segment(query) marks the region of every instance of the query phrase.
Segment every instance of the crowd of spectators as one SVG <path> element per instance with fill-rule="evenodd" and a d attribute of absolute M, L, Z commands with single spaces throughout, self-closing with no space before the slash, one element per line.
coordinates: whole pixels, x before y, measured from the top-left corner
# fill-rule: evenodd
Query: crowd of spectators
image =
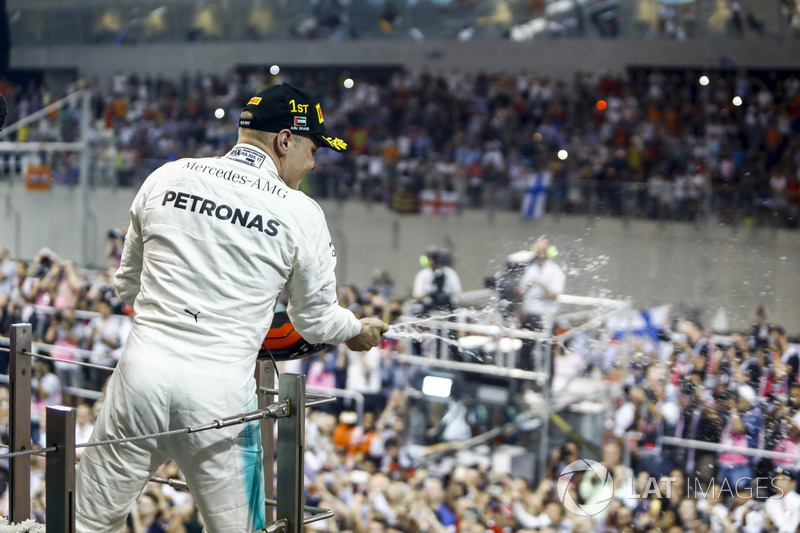
<path fill-rule="evenodd" d="M 121 73 L 106 81 L 84 79 L 67 89 L 90 88 L 93 131 L 92 183 L 138 186 L 150 171 L 169 159 L 222 153 L 236 141 L 236 119 L 247 96 L 263 84 L 285 80 L 314 89 L 326 101 L 331 129 L 343 132 L 350 145 L 346 154 L 320 151 L 315 179 L 303 181 L 316 197 L 358 198 L 399 209 L 400 199 L 424 190 L 456 191 L 458 208 L 518 209 L 537 172 L 548 172 L 552 177 L 547 194 L 549 212 L 589 213 L 796 227 L 800 205 L 800 81 L 794 73 L 727 69 L 702 72 L 637 69 L 627 73 L 577 72 L 571 81 L 553 80 L 532 73 L 500 74 L 449 72 L 396 73 L 385 78 L 354 75 L 355 85 L 349 90 L 328 73 L 300 71 L 274 77 L 257 72 L 232 72 L 224 77 L 188 72 L 173 79 Z M 76 140 L 81 105 L 76 101 L 44 120 L 14 133 L 19 141 Z M 34 83 L 24 87 L 3 80 L 0 89 L 10 102 L 9 123 L 55 100 L 58 94 Z M 73 154 L 44 156 L 57 183 L 76 183 L 78 158 Z M 22 172 L 21 155 L 5 155 L 0 162 L 0 177 Z"/>
<path fill-rule="evenodd" d="M 625 393 L 611 412 L 599 459 L 613 476 L 615 492 L 609 505 L 593 517 L 575 515 L 562 504 L 563 492 L 556 490 L 563 466 L 593 453 L 572 440 L 553 448 L 548 470 L 535 476 L 493 470 L 485 464 L 429 462 L 426 454 L 458 451 L 461 440 L 445 440 L 435 418 L 440 413 L 407 396 L 392 355 L 404 346 L 391 338 L 370 352 L 353 352 L 340 345 L 282 368 L 307 374 L 309 384 L 350 389 L 365 395 L 365 412 L 359 419 L 348 402 L 310 412 L 307 419 L 306 480 L 308 502 L 336 510 L 336 518 L 310 526 L 312 530 L 369 532 L 602 531 L 794 531 L 800 522 L 800 505 L 794 486 L 799 462 L 667 445 L 663 436 L 800 454 L 800 357 L 782 329 L 761 312 L 753 329 L 715 340 L 697 320 L 682 319 L 657 339 L 645 339 L 601 364 L 607 379 L 625 380 Z M 549 210 L 563 212 L 598 212 L 684 220 L 705 217 L 795 227 L 800 206 L 800 80 L 791 74 L 732 71 L 711 73 L 705 87 L 695 74 L 637 70 L 626 75 L 578 73 L 570 84 L 529 74 L 396 73 L 385 83 L 359 79 L 351 91 L 320 75 L 297 72 L 291 80 L 325 95 L 332 130 L 348 131 L 349 153 L 320 152 L 317 174 L 310 184 L 316 197 L 356 198 L 392 206 L 393 195 L 429 189 L 458 191 L 460 208 L 518 208 L 533 173 L 550 171 Z M 237 113 L 246 97 L 267 80 L 259 74 L 232 73 L 224 79 L 199 73 L 172 80 L 121 74 L 106 83 L 90 80 L 94 156 L 93 183 L 136 185 L 165 160 L 219 153 L 234 143 Z M 0 335 L 7 336 L 12 323 L 31 322 L 35 339 L 60 360 L 80 359 L 113 367 L 130 328 L 129 311 L 117 300 L 110 282 L 113 271 L 85 271 L 45 248 L 31 262 L 14 262 L 0 249 Z M 82 398 L 79 389 L 102 391 L 107 373 L 38 360 L 34 368 L 33 439 L 43 446 L 42 412 L 47 405 L 66 403 L 79 406 L 78 441 L 88 440 L 93 416 L 103 401 Z M 147 488 L 130 519 L 130 531 L 200 531 L 202 523 L 188 493 L 154 483 Z M 341 287 L 340 302 L 361 316 L 379 316 L 391 324 L 403 313 L 403 301 L 392 294 L 392 279 L 382 273 L 367 287 Z M 76 140 L 80 106 L 76 103 L 15 134 L 17 140 Z M 58 97 L 42 86 L 4 83 L 0 89 L 10 101 L 10 123 Z M 566 488 L 574 502 L 592 506 L 604 495 L 591 474 L 575 475 Z M 57 182 L 67 186 L 77 179 L 77 158 L 66 155 L 49 158 Z M 42 460 L 34 458 L 34 512 L 42 519 Z M 15 155 L 0 160 L 0 177 L 18 173 L 24 161 Z M 578 350 L 569 344 L 557 348 L 556 368 L 586 366 L 561 364 Z M 467 419 L 469 436 L 486 428 L 473 411 Z M 121 241 L 110 233 L 108 259 L 118 260 Z M 162 478 L 181 477 L 172 463 L 158 472 Z M 8 410 L 7 389 L 1 387 L 0 408 Z M 4 352 L 0 351 L 0 373 L 7 368 Z"/>
<path fill-rule="evenodd" d="M 409 393 L 393 355 L 403 349 L 402 340 L 388 339 L 370 352 L 353 352 L 343 346 L 335 346 L 302 360 L 280 363 L 283 372 L 304 372 L 310 385 L 344 388 L 364 394 L 364 412 L 360 418 L 346 401 L 308 411 L 306 432 L 305 481 L 307 502 L 337 511 L 335 518 L 308 526 L 310 531 L 397 532 L 616 531 L 747 531 L 794 531 L 800 524 L 800 496 L 796 489 L 799 460 L 683 447 L 661 442 L 664 436 L 800 454 L 800 355 L 783 328 L 772 321 L 767 310 L 760 308 L 751 329 L 712 337 L 697 319 L 678 317 L 657 336 L 635 337 L 615 346 L 614 356 L 593 354 L 576 365 L 561 362 L 582 352 L 578 342 L 555 347 L 556 373 L 599 366 L 606 380 L 623 384 L 625 392 L 606 413 L 607 430 L 595 452 L 591 442 L 567 440 L 553 447 L 545 473 L 492 469 L 493 461 L 460 454 L 464 440 L 493 426 L 479 405 L 469 403 L 459 437 L 441 429 L 442 410 Z M 108 283 L 114 267 L 106 271 L 83 271 L 45 248 L 29 263 L 14 263 L 0 253 L 0 335 L 7 336 L 10 323 L 30 321 L 40 350 L 64 359 L 82 359 L 114 366 L 131 320 Z M 34 444 L 44 446 L 43 408 L 63 403 L 78 406 L 77 442 L 86 442 L 102 399 L 82 397 L 80 388 L 102 391 L 106 375 L 95 376 L 73 366 L 37 360 L 34 366 L 32 424 Z M 167 485 L 150 483 L 130 517 L 128 527 L 131 532 L 200 532 L 203 524 L 189 494 Z M 378 272 L 366 287 L 344 286 L 339 291 L 341 304 L 361 316 L 378 316 L 393 324 L 403 313 L 404 301 L 393 296 L 391 278 Z M 564 478 L 563 468 L 581 458 L 598 460 L 613 477 L 613 496 L 591 470 Z M 43 522 L 43 459 L 35 457 L 31 485 L 34 516 Z M 181 473 L 169 462 L 156 474 L 163 479 L 181 479 Z M 0 394 L 4 435 L 7 430 L 8 389 L 1 387 Z M 525 444 L 518 432 L 491 444 Z M 599 511 L 584 517 L 564 499 Z M 509 405 L 510 413 L 524 411 L 525 405 Z M 114 261 L 114 247 L 109 245 L 109 259 Z M 609 505 L 594 507 L 610 497 Z"/>
<path fill-rule="evenodd" d="M 524 1 L 496 0 L 300 0 L 277 4 L 243 4 L 227 8 L 217 2 L 199 4 L 183 0 L 165 6 L 145 7 L 128 0 L 113 6 L 81 6 L 80 14 L 67 18 L 69 30 L 56 27 L 51 32 L 42 32 L 40 28 L 53 26 L 53 21 L 66 19 L 64 13 L 20 2 L 14 8 L 22 22 L 11 26 L 13 40 L 17 45 L 101 44 L 122 46 L 156 42 L 180 42 L 261 41 L 275 39 L 292 39 L 337 41 L 367 39 L 511 40 L 516 41 L 574 38 L 692 39 L 711 38 L 765 39 L 796 36 L 799 28 L 797 0 L 729 0 L 664 2 L 657 0 L 532 0 Z"/>

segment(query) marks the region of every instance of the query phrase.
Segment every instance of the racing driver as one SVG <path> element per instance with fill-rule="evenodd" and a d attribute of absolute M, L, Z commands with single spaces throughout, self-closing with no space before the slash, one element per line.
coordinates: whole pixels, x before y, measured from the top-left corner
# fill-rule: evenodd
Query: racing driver
<path fill-rule="evenodd" d="M 356 319 L 352 312 L 339 306 L 336 294 L 336 254 L 321 207 L 297 189 L 305 174 L 315 169 L 315 151 L 322 146 L 344 152 L 347 143 L 326 133 L 320 101 L 310 91 L 284 84 L 271 86 L 250 99 L 240 117 L 237 144 L 223 157 L 182 159 L 164 164 L 147 178 L 132 202 L 129 227 L 114 284 L 121 298 L 134 309 L 134 322 L 121 358 L 109 381 L 91 441 L 118 439 L 184 428 L 258 409 L 254 374 L 257 351 L 269 328 L 278 294 L 285 288 L 289 297 L 288 313 L 297 331 L 310 343 L 346 343 L 352 350 L 366 350 L 377 345 L 387 326 L 378 319 Z M 266 527 L 261 446 L 258 421 L 222 429 L 86 448 L 78 467 L 76 494 L 76 520 L 78 533 L 119 532 L 151 475 L 168 459 L 174 459 L 184 475 L 209 533 L 257 531 Z"/>

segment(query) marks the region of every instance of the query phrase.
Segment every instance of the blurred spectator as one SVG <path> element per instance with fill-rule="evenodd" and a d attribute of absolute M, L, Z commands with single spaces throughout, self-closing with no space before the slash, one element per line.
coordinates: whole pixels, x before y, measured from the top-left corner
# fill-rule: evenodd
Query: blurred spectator
<path fill-rule="evenodd" d="M 127 229 L 127 225 L 124 225 L 118 228 L 113 228 L 108 231 L 106 249 L 105 253 L 106 257 L 112 260 L 115 267 L 119 267 L 122 254 L 122 250 Z"/>
<path fill-rule="evenodd" d="M 0 246 L 0 295 L 11 295 L 12 289 L 16 282 L 16 265 L 9 257 L 8 250 L 4 247 Z"/>
<path fill-rule="evenodd" d="M 760 347 L 765 346 L 769 343 L 770 337 L 771 318 L 769 312 L 763 304 L 757 306 L 755 310 L 755 317 L 753 321 L 750 346 L 754 350 Z"/>
<path fill-rule="evenodd" d="M 83 343 L 83 326 L 76 322 L 73 308 L 65 308 L 55 311 L 44 336 L 45 343 L 53 345 L 52 356 L 63 361 L 73 361 L 77 360 L 76 351 Z M 81 388 L 84 386 L 83 369 L 79 366 L 65 362 L 55 361 L 54 365 L 55 371 L 64 386 Z"/>
<path fill-rule="evenodd" d="M 376 269 L 373 273 L 373 277 L 371 286 L 373 291 L 388 301 L 391 297 L 392 291 L 394 284 L 394 280 L 388 270 L 384 269 Z"/>
<path fill-rule="evenodd" d="M 748 338 L 743 332 L 735 331 L 731 333 L 732 344 L 728 347 L 729 359 L 733 361 L 733 381 L 737 383 L 746 383 L 755 389 L 758 389 L 760 385 L 764 363 L 759 358 L 757 354 L 764 354 L 760 349 L 758 352 L 751 350 Z M 742 377 L 747 381 L 741 381 Z M 740 372 L 742 376 L 737 376 Z"/>
<path fill-rule="evenodd" d="M 548 463 L 547 471 L 550 478 L 556 479 L 564 469 L 568 465 L 576 461 L 581 458 L 581 454 L 579 446 L 574 440 L 567 440 L 562 446 L 554 448 L 551 453 Z M 575 488 L 577 488 L 577 479 L 573 478 L 575 481 Z"/>
<path fill-rule="evenodd" d="M 11 325 L 23 322 L 23 314 L 24 302 L 18 298 L 12 300 L 6 295 L 0 295 L 0 336 L 10 336 Z M 7 373 L 7 361 L 0 369 L 0 373 Z"/>
<path fill-rule="evenodd" d="M 347 457 L 348 465 L 359 464 L 363 469 L 368 461 L 373 462 L 373 470 L 377 470 L 376 458 L 370 455 L 372 444 L 377 435 L 376 424 L 376 416 L 374 412 L 370 411 L 365 411 L 360 423 L 356 424 L 350 435 L 347 450 Z M 377 463 L 381 462 L 379 457 Z"/>
<path fill-rule="evenodd" d="M 614 422 L 613 435 L 616 439 L 625 437 L 626 432 L 633 428 L 639 415 L 639 408 L 646 400 L 643 389 L 629 385 L 624 386 L 624 395 L 621 405 L 614 411 Z"/>
<path fill-rule="evenodd" d="M 52 264 L 50 271 L 45 277 L 45 281 L 52 291 L 53 305 L 56 309 L 75 309 L 77 305 L 77 301 L 79 292 L 82 288 L 83 284 L 76 270 L 75 263 L 71 260 L 66 260 L 61 263 L 56 262 Z"/>
<path fill-rule="evenodd" d="M 31 407 L 31 438 L 33 443 L 45 447 L 44 426 L 46 407 L 62 404 L 62 387 L 59 379 L 52 369 L 52 362 L 36 358 L 33 363 L 33 369 L 31 383 L 32 388 Z"/>
<path fill-rule="evenodd" d="M 431 511 L 435 513 L 438 520 L 445 528 L 455 526 L 457 522 L 457 518 L 453 511 L 447 504 L 445 500 L 446 495 L 442 481 L 439 478 L 431 477 L 424 480 L 422 487 L 422 492 L 426 503 Z"/>
<path fill-rule="evenodd" d="M 90 407 L 84 403 L 80 403 L 76 408 L 76 417 L 75 440 L 76 444 L 89 442 L 94 425 L 94 415 Z M 76 448 L 75 452 L 76 460 L 80 460 L 83 453 L 83 448 Z"/>
<path fill-rule="evenodd" d="M 676 376 L 690 374 L 711 391 L 716 386 L 716 366 L 718 362 L 715 345 L 710 341 L 698 320 L 693 318 L 685 318 L 679 326 L 679 332 L 685 335 L 686 340 L 678 343 L 678 347 L 681 351 L 673 368 L 673 383 L 676 383 Z"/>
<path fill-rule="evenodd" d="M 351 437 L 358 421 L 358 415 L 353 411 L 342 411 L 339 415 L 338 422 L 331 435 L 332 443 L 342 455 L 346 454 L 351 441 Z"/>
<path fill-rule="evenodd" d="M 647 470 L 652 475 L 656 477 L 667 475 L 672 468 L 674 460 L 669 451 L 663 448 L 660 441 L 660 436 L 673 434 L 681 418 L 680 408 L 677 402 L 677 392 L 672 384 L 666 386 L 656 377 L 645 384 L 644 394 L 645 398 L 640 407 L 636 429 L 640 435 L 636 448 L 636 470 Z M 667 387 L 671 388 L 667 394 Z"/>
<path fill-rule="evenodd" d="M 800 429 L 800 383 L 795 383 L 790 388 L 789 404 L 787 414 L 791 418 L 792 422 L 799 431 Z"/>
<path fill-rule="evenodd" d="M 128 522 L 125 527 L 127 533 L 166 533 L 167 529 L 161 521 L 166 510 L 159 496 L 150 491 L 145 491 L 139 498 L 130 515 Z"/>
<path fill-rule="evenodd" d="M 614 485 L 613 498 L 625 501 L 633 492 L 633 471 L 621 463 L 622 457 L 622 449 L 618 441 L 610 440 L 603 445 L 602 451 L 601 464 L 612 477 Z M 590 472 L 586 472 L 582 477 L 578 488 L 581 501 L 588 505 L 593 505 L 608 497 L 603 489 L 605 480 Z M 598 523 L 604 521 L 608 515 L 608 507 L 593 516 L 593 520 Z"/>
<path fill-rule="evenodd" d="M 108 302 L 102 300 L 97 303 L 96 309 L 101 315 L 92 319 L 87 326 L 89 348 L 92 353 L 89 359 L 91 363 L 109 367 L 115 367 L 120 357 L 122 348 L 130 330 L 130 318 L 120 315 L 113 315 L 111 307 Z M 101 390 L 110 376 L 110 371 L 89 368 L 88 387 L 93 390 Z"/>
<path fill-rule="evenodd" d="M 800 354 L 795 346 L 790 346 L 785 330 L 782 326 L 775 325 L 770 328 L 770 344 L 779 359 L 781 364 L 788 366 L 786 373 L 789 384 L 800 382 Z"/>
<path fill-rule="evenodd" d="M 800 495 L 795 490 L 794 473 L 779 467 L 773 471 L 773 483 L 777 494 L 766 500 L 764 510 L 774 529 L 777 533 L 795 533 L 800 525 Z"/>
<path fill-rule="evenodd" d="M 554 261 L 558 253 L 556 248 L 547 237 L 542 236 L 538 238 L 534 246 L 536 256 L 519 279 L 518 290 L 523 299 L 523 312 L 522 327 L 533 331 L 542 332 L 554 327 L 554 320 L 559 308 L 557 297 L 565 291 L 566 275 L 562 268 Z M 519 367 L 526 370 L 533 370 L 533 341 L 524 338 L 519 357 Z M 549 355 L 549 382 L 554 373 L 553 352 L 551 348 Z"/>
<path fill-rule="evenodd" d="M 346 369 L 346 389 L 364 394 L 364 405 L 365 411 L 379 411 L 383 408 L 385 399 L 382 393 L 381 368 L 382 352 L 380 347 L 375 347 L 367 351 L 354 351 L 342 346 L 339 353 L 338 367 Z"/>
<path fill-rule="evenodd" d="M 114 288 L 112 282 L 116 267 L 111 267 L 104 271 L 98 271 L 91 282 L 85 295 L 89 308 L 96 311 L 98 302 L 102 300 L 108 303 L 111 307 L 113 312 L 117 314 L 122 314 L 125 310 L 125 306 L 118 297 Z"/>
<path fill-rule="evenodd" d="M 739 397 L 736 404 L 731 406 L 724 420 L 724 427 L 721 438 L 720 444 L 743 448 L 751 448 L 751 438 L 757 442 L 760 427 L 751 427 L 749 432 L 739 408 L 744 405 L 749 411 L 751 422 L 755 416 L 761 416 L 759 411 L 757 415 L 753 414 L 752 404 L 755 400 L 755 392 L 743 385 L 739 391 Z M 753 469 L 750 457 L 733 451 L 724 451 L 719 454 L 718 461 L 718 482 L 739 491 L 749 488 L 753 475 Z"/>

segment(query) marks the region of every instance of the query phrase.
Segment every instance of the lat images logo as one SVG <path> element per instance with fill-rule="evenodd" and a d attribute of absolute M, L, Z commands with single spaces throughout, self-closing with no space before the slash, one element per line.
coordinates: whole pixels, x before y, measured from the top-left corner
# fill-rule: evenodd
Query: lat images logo
<path fill-rule="evenodd" d="M 579 516 L 588 517 L 593 516 L 603 511 L 609 506 L 614 493 L 614 484 L 611 474 L 601 463 L 591 460 L 581 459 L 566 466 L 559 475 L 557 483 L 557 496 L 567 510 Z M 573 476 L 582 472 L 586 475 L 595 475 L 602 485 L 593 503 L 580 504 L 575 501 L 569 489 Z"/>

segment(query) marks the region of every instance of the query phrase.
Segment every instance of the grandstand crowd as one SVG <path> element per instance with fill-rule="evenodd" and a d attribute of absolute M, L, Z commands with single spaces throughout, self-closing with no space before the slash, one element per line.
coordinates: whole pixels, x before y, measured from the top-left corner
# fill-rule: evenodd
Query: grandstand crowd
<path fill-rule="evenodd" d="M 656 336 L 611 346 L 604 360 L 583 360 L 577 345 L 555 346 L 557 370 L 601 368 L 604 379 L 623 384 L 625 392 L 608 412 L 600 451 L 570 439 L 552 449 L 546 472 L 501 471 L 458 455 L 463 441 L 438 431 L 434 412 L 406 392 L 392 354 L 405 350 L 402 341 L 387 339 L 380 348 L 358 353 L 339 345 L 283 368 L 306 373 L 308 383 L 361 392 L 366 409 L 360 418 L 346 402 L 308 412 L 305 457 L 307 502 L 337 511 L 334 519 L 309 525 L 309 530 L 367 532 L 650 532 L 795 532 L 800 524 L 800 496 L 797 492 L 798 459 L 764 458 L 744 453 L 690 448 L 663 443 L 663 436 L 800 455 L 800 357 L 784 329 L 761 308 L 752 324 L 723 338 L 712 336 L 697 318 L 677 318 Z M 292 73 L 292 81 L 324 95 L 331 130 L 347 132 L 349 152 L 319 151 L 316 175 L 305 183 L 315 197 L 353 198 L 394 207 L 397 194 L 434 190 L 457 192 L 458 209 L 519 209 L 537 174 L 549 173 L 548 210 L 563 212 L 589 212 L 682 220 L 714 217 L 722 221 L 796 227 L 800 198 L 800 81 L 794 74 L 729 70 L 708 73 L 709 85 L 699 84 L 700 74 L 640 70 L 624 74 L 580 72 L 569 82 L 546 79 L 531 72 L 514 75 L 397 72 L 384 82 L 357 79 L 353 90 L 324 74 Z M 29 322 L 39 348 L 64 362 L 35 362 L 31 433 L 36 444 L 45 445 L 44 407 L 64 403 L 78 406 L 77 442 L 87 442 L 108 374 L 67 364 L 74 358 L 113 367 L 119 358 L 131 323 L 130 310 L 117 300 L 111 282 L 124 235 L 116 229 L 109 234 L 107 270 L 85 270 L 45 248 L 30 261 L 15 262 L 0 250 L 0 336 L 8 337 L 11 324 Z M 258 72 L 233 72 L 224 78 L 187 72 L 174 79 L 119 74 L 107 82 L 82 80 L 64 92 L 87 86 L 91 92 L 93 185 L 136 186 L 163 161 L 224 153 L 236 140 L 236 119 L 247 97 L 272 80 Z M 131 532 L 201 532 L 202 523 L 189 493 L 153 483 L 144 492 L 127 525 Z M 378 316 L 391 323 L 403 314 L 406 297 L 392 293 L 392 279 L 383 276 L 362 287 L 341 287 L 340 302 L 360 316 Z M 77 141 L 81 106 L 75 101 L 39 122 L 15 131 L 15 141 Z M 0 79 L 0 91 L 9 101 L 9 125 L 63 96 L 40 84 L 19 85 Z M 557 490 L 564 467 L 581 458 L 596 459 L 612 474 L 614 491 L 608 506 L 587 517 L 564 505 L 565 498 L 588 507 L 604 502 L 606 488 L 591 472 L 569 477 L 565 492 Z M 74 185 L 79 177 L 77 155 L 36 155 L 52 166 L 57 187 Z M 31 488 L 35 518 L 44 522 L 43 458 L 34 456 Z M 15 154 L 0 159 L 0 179 L 16 179 L 32 161 Z M 490 423 L 478 408 L 465 415 L 467 438 L 487 429 Z M 1 433 L 7 443 L 8 388 L 0 387 Z M 161 478 L 181 478 L 174 464 L 166 464 L 158 474 Z M 510 417 L 525 410 L 524 400 L 515 398 Z M 0 372 L 7 371 L 7 353 L 0 349 Z M 502 443 L 514 444 L 521 436 L 507 436 Z M 431 452 L 451 460 L 431 461 Z"/>
<path fill-rule="evenodd" d="M 294 39 L 335 41 L 369 39 L 413 39 L 419 41 L 434 39 L 540 41 L 546 39 L 581 38 L 585 37 L 688 40 L 701 38 L 770 39 L 796 37 L 800 31 L 800 8 L 795 0 L 689 0 L 666 2 L 655 0 L 579 0 L 560 2 L 545 0 L 479 2 L 474 0 L 311 0 L 277 4 L 241 4 L 227 10 L 217 3 L 199 4 L 183 0 L 164 6 L 144 8 L 129 0 L 113 6 L 85 6 L 80 15 L 68 18 L 70 31 L 57 27 L 43 34 L 38 28 L 54 26 L 53 20 L 65 20 L 65 15 L 22 2 L 11 2 L 10 7 L 23 22 L 11 26 L 13 41 L 24 45 L 93 43 L 121 46 L 157 42 L 187 42 L 263 41 L 277 39 Z"/>
<path fill-rule="evenodd" d="M 714 336 L 695 318 L 677 317 L 655 334 L 609 343 L 609 351 L 587 357 L 578 342 L 555 346 L 556 372 L 587 372 L 597 366 L 603 379 L 623 385 L 624 393 L 606 410 L 606 433 L 594 444 L 568 438 L 552 449 L 545 472 L 503 469 L 460 452 L 465 440 L 491 427 L 493 421 L 480 406 L 468 402 L 459 431 L 439 431 L 440 413 L 409 393 L 393 355 L 406 349 L 401 340 L 388 339 L 370 352 L 352 352 L 341 344 L 299 361 L 281 363 L 283 371 L 305 372 L 309 384 L 362 392 L 366 406 L 360 418 L 346 401 L 307 412 L 305 459 L 306 502 L 336 511 L 336 518 L 307 525 L 307 530 L 367 533 L 394 532 L 673 532 L 795 532 L 800 525 L 800 494 L 796 491 L 800 452 L 800 355 L 783 328 L 760 306 L 751 325 L 724 337 Z M 37 350 L 63 360 L 79 359 L 114 367 L 130 326 L 130 311 L 119 303 L 110 282 L 114 270 L 85 270 L 43 248 L 31 262 L 15 262 L 0 252 L 0 335 L 7 336 L 12 323 L 31 322 Z M 85 393 L 104 389 L 107 373 L 37 359 L 34 365 L 32 424 L 33 443 L 44 447 L 43 410 L 48 404 L 78 405 L 77 442 L 87 442 L 103 396 Z M 202 522 L 190 494 L 169 486 L 150 483 L 128 520 L 128 532 L 201 532 Z M 360 316 L 378 316 L 391 323 L 402 315 L 406 298 L 392 293 L 392 281 L 384 274 L 363 287 L 341 287 L 340 302 Z M 663 443 L 663 436 L 795 454 L 795 458 L 763 458 L 736 450 L 708 451 Z M 31 487 L 34 518 L 44 522 L 44 457 L 33 456 Z M 581 458 L 597 460 L 611 473 L 613 491 L 591 470 L 564 477 L 564 468 Z M 0 388 L 2 439 L 8 443 L 8 388 Z M 493 440 L 490 445 L 525 443 L 525 437 L 517 433 Z M 169 462 L 156 475 L 166 479 L 182 477 L 175 465 Z M 514 398 L 506 411 L 512 418 L 526 409 L 523 398 Z M 108 247 L 109 262 L 114 263 L 119 251 L 113 240 Z M 566 504 L 566 499 L 596 511 L 588 514 Z"/>
<path fill-rule="evenodd" d="M 186 72 L 171 79 L 142 74 L 118 74 L 108 81 L 81 80 L 64 89 L 64 94 L 86 86 L 91 92 L 92 156 L 91 183 L 136 186 L 154 169 L 167 160 L 224 153 L 235 141 L 238 116 L 248 96 L 265 84 L 288 80 L 315 90 L 332 111 L 325 121 L 350 142 L 346 154 L 320 151 L 315 179 L 303 182 L 316 197 L 357 198 L 400 209 L 400 198 L 414 197 L 425 189 L 456 192 L 457 208 L 519 209 L 540 173 L 546 174 L 547 209 L 552 212 L 578 212 L 686 220 L 695 219 L 796 228 L 800 198 L 800 81 L 794 73 L 725 68 L 704 72 L 634 69 L 627 73 L 577 72 L 571 81 L 549 79 L 528 71 L 515 74 L 467 74 L 459 71 L 410 73 L 399 71 L 383 80 L 364 72 L 349 90 L 326 72 L 300 71 L 274 76 L 258 71 L 231 72 L 225 77 Z M 12 136 L 17 141 L 75 141 L 79 132 L 80 104 L 77 99 L 40 122 L 17 130 Z M 9 101 L 9 124 L 64 95 L 34 81 L 24 86 L 0 79 L 0 90 Z M 66 153 L 25 160 L 21 154 L 6 154 L 0 162 L 0 179 L 21 174 L 28 163 L 41 162 L 51 165 L 55 183 L 75 184 L 79 176 L 77 154 Z"/>

